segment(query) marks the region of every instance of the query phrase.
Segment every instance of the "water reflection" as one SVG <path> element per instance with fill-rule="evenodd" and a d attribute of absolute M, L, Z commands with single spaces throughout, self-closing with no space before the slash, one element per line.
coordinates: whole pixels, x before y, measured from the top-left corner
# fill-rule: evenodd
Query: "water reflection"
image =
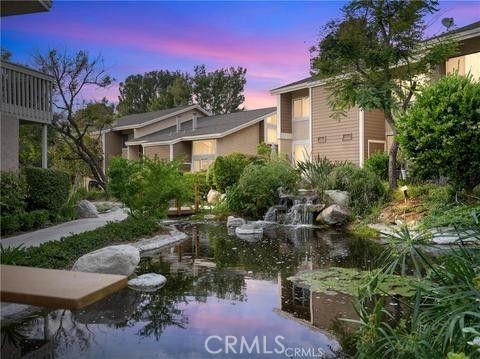
<path fill-rule="evenodd" d="M 156 253 L 149 253 L 141 262 L 137 274 L 153 272 L 166 274 L 167 284 L 156 292 L 143 293 L 126 289 L 90 306 L 86 310 L 70 311 L 53 311 L 2 329 L 2 358 L 91 357 L 205 357 L 204 341 L 210 335 L 231 335 L 251 337 L 283 335 L 290 346 L 319 347 L 334 357 L 339 344 L 325 330 L 331 329 L 332 322 L 341 317 L 355 317 L 350 299 L 342 295 L 331 296 L 312 292 L 285 279 L 301 271 L 327 267 L 334 265 L 365 267 L 378 249 L 368 242 L 360 243 L 334 231 L 323 231 L 306 227 L 267 227 L 262 241 L 255 243 L 243 241 L 228 235 L 225 226 L 209 225 L 184 225 L 181 229 L 189 233 L 189 238 L 180 244 Z"/>

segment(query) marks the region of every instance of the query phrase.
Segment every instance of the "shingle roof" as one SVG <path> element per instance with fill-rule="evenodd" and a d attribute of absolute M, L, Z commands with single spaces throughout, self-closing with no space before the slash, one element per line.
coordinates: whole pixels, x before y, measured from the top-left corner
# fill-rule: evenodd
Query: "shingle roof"
<path fill-rule="evenodd" d="M 280 89 L 286 88 L 292 86 L 298 85 L 305 84 L 318 80 L 318 78 L 314 76 L 310 76 L 310 77 L 305 78 L 276 88 L 275 88 L 270 91 L 282 90 Z"/>
<path fill-rule="evenodd" d="M 120 118 L 113 124 L 113 128 L 118 127 L 138 125 L 153 120 L 157 118 L 163 117 L 188 108 L 192 107 L 194 105 L 183 105 L 185 106 L 180 106 L 173 108 L 144 113 L 128 115 Z"/>
<path fill-rule="evenodd" d="M 133 143 L 142 141 L 149 142 L 163 142 L 172 141 L 183 137 L 200 136 L 219 134 L 232 130 L 276 111 L 276 107 L 271 107 L 269 108 L 265 108 L 247 111 L 242 111 L 228 114 L 204 117 L 199 117 L 197 120 L 197 129 L 193 131 L 192 120 L 186 121 L 182 123 L 180 132 L 176 132 L 176 126 L 172 126 L 163 130 L 137 138 L 132 140 Z"/>

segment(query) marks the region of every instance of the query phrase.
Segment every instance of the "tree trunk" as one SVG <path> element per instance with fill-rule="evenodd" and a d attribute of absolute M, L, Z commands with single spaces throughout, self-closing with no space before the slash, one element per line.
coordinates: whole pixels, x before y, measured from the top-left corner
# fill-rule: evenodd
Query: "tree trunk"
<path fill-rule="evenodd" d="M 393 190 L 397 187 L 396 166 L 396 162 L 398 150 L 398 143 L 394 138 L 391 148 L 389 152 L 388 169 L 389 188 Z"/>

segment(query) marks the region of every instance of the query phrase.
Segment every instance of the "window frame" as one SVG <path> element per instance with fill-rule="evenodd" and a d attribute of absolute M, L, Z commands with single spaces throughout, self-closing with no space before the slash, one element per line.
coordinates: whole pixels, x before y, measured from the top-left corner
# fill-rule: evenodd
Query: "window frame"
<path fill-rule="evenodd" d="M 296 122 L 305 121 L 309 120 L 311 115 L 311 111 L 310 96 L 306 95 L 308 96 L 304 96 L 292 98 L 292 122 Z M 295 117 L 295 101 L 297 101 L 299 100 L 301 101 L 301 105 L 302 117 Z M 304 101 L 305 101 L 307 100 L 309 101 L 308 105 L 309 113 L 306 117 L 303 113 L 304 107 Z"/>

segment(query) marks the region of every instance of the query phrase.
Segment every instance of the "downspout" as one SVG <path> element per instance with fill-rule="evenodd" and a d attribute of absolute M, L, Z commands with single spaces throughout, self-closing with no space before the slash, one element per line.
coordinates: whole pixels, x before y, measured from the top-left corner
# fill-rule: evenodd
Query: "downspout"
<path fill-rule="evenodd" d="M 364 165 L 364 151 L 365 151 L 364 147 L 365 143 L 364 122 L 364 110 L 361 108 L 359 108 L 359 165 L 362 169 Z"/>

